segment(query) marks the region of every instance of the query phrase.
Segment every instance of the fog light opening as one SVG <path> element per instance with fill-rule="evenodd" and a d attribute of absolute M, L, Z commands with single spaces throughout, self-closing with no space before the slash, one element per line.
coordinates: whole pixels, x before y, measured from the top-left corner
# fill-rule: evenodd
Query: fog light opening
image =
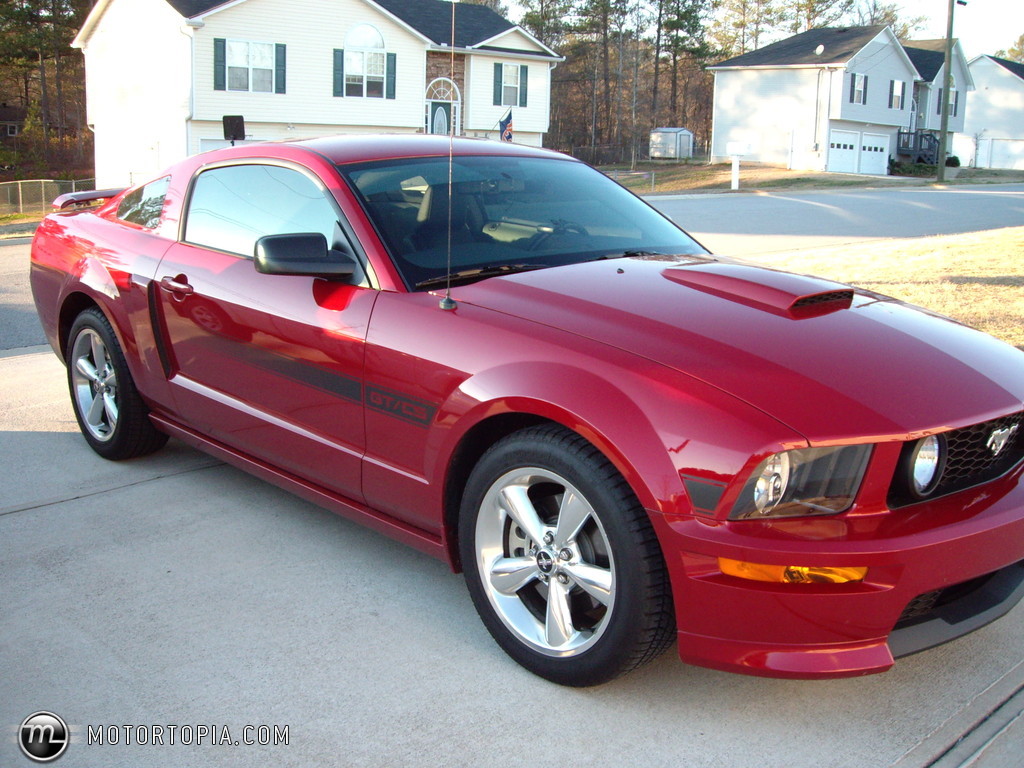
<path fill-rule="evenodd" d="M 789 584 L 807 583 L 824 584 L 838 584 L 864 581 L 868 569 L 864 567 L 814 566 L 782 566 L 754 563 L 718 557 L 719 568 L 723 574 L 754 581 Z"/>

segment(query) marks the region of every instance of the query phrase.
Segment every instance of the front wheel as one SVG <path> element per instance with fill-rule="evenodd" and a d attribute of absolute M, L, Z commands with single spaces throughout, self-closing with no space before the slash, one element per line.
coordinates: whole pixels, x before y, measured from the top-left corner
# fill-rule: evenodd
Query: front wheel
<path fill-rule="evenodd" d="M 496 443 L 482 458 L 468 481 L 460 518 L 460 550 L 468 587 L 482 620 L 501 647 L 525 668 L 556 683 L 578 686 L 598 685 L 625 673 L 658 656 L 671 642 L 674 632 L 671 596 L 665 566 L 647 515 L 615 468 L 582 437 L 554 425 L 524 429 Z"/>
<path fill-rule="evenodd" d="M 68 354 L 68 382 L 74 411 L 83 436 L 96 453 L 107 459 L 120 460 L 147 454 L 162 448 L 168 437 L 154 428 L 148 417 L 148 410 L 137 392 L 123 353 L 107 318 L 97 308 L 90 308 L 78 315 L 69 333 Z"/>

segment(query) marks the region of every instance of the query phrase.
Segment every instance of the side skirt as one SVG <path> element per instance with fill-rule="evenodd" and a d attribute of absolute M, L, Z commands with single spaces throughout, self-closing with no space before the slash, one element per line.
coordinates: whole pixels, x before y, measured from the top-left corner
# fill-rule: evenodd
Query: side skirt
<path fill-rule="evenodd" d="M 319 487 L 207 438 L 160 414 L 151 413 L 150 418 L 157 428 L 193 447 L 321 507 L 361 524 L 451 565 L 449 554 L 441 538 L 394 519 L 371 508 L 328 492 Z"/>

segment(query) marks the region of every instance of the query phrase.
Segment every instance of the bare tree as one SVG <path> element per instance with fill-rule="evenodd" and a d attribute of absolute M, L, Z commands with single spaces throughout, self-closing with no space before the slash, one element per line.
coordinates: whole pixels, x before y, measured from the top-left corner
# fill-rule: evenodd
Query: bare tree
<path fill-rule="evenodd" d="M 927 17 L 921 16 L 913 17 L 908 19 L 901 17 L 901 8 L 894 2 L 883 2 L 883 0 L 862 0 L 856 11 L 858 23 L 863 26 L 886 25 L 892 28 L 897 37 L 901 40 L 908 40 L 928 22 Z"/>

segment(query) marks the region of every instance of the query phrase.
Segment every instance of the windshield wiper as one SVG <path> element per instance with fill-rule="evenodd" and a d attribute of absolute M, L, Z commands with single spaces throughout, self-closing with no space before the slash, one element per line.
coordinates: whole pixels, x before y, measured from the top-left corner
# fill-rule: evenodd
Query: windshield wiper
<path fill-rule="evenodd" d="M 499 275 L 510 274 L 545 268 L 549 265 L 541 264 L 501 264 L 459 271 L 444 275 L 428 278 L 415 284 L 415 289 L 420 289 L 460 284 Z"/>

